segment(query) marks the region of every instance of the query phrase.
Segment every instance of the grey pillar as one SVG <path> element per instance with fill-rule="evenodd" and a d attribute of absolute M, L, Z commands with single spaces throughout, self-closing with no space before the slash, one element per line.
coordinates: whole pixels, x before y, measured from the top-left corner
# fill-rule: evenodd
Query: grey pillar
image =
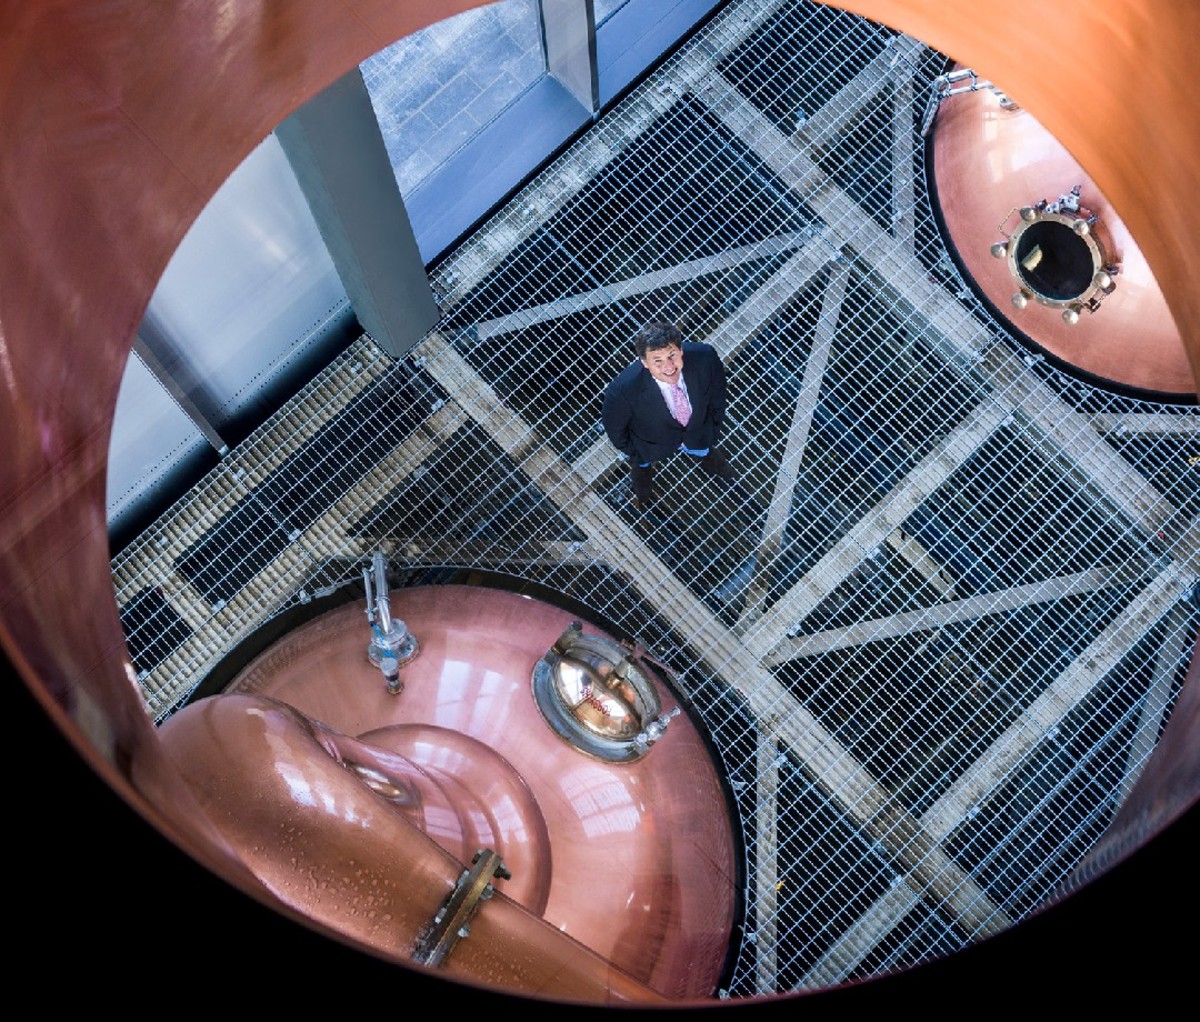
<path fill-rule="evenodd" d="M 275 132 L 303 191 L 360 324 L 386 353 L 399 359 L 437 323 L 440 316 L 365 84 L 357 67 L 292 114 Z"/>
<path fill-rule="evenodd" d="M 187 388 L 181 380 L 179 371 L 172 371 L 158 354 L 154 345 L 140 332 L 134 343 L 134 353 L 142 362 L 150 373 L 154 376 L 214 449 L 223 457 L 228 453 L 228 446 L 208 417 L 191 397 Z"/>
<path fill-rule="evenodd" d="M 594 116 L 599 112 L 599 86 L 596 51 L 596 33 L 593 0 L 540 0 L 543 49 L 547 72 L 555 78 Z"/>

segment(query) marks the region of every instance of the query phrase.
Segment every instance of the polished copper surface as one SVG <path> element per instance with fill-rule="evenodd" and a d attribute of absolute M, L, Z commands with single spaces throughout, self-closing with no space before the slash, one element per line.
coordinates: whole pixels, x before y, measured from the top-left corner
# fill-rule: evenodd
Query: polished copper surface
<path fill-rule="evenodd" d="M 162 740 L 190 782 L 193 757 L 202 764 L 204 803 L 222 808 L 221 830 L 274 892 L 287 899 L 301 876 L 344 881 L 342 863 L 359 859 L 363 804 L 379 802 L 365 792 L 349 800 L 346 788 L 390 786 L 396 793 L 389 811 L 417 827 L 466 865 L 478 846 L 498 851 L 513 875 L 495 887 L 662 996 L 680 1000 L 712 996 L 722 970 L 736 910 L 735 845 L 722 788 L 704 741 L 683 713 L 643 757 L 631 762 L 611 763 L 582 752 L 551 729 L 534 703 L 532 669 L 574 620 L 566 611 L 510 592 L 463 586 L 431 586 L 394 591 L 390 605 L 421 644 L 421 653 L 402 670 L 403 694 L 392 696 L 367 654 L 371 634 L 356 603 L 331 612 L 288 635 L 240 673 L 226 692 L 178 712 L 160 729 Z M 370 768 L 367 778 L 332 770 L 333 786 L 315 782 L 290 744 L 282 766 L 274 744 L 246 750 L 230 730 L 193 722 L 213 700 L 244 699 L 250 695 L 278 701 L 302 714 L 327 758 Z M 261 820 L 262 806 L 287 801 L 341 807 L 343 833 L 329 845 L 323 865 L 310 856 L 298 872 L 293 847 L 271 843 L 275 823 Z M 354 928 L 365 913 L 356 901 L 314 904 L 305 898 L 293 904 L 336 927 L 343 913 Z M 304 771 L 306 779 L 271 794 L 255 778 Z M 395 953 L 393 934 L 353 930 L 353 935 Z M 664 713 L 680 705 L 668 688 L 656 682 L 655 695 Z M 392 872 L 386 886 L 398 895 L 411 878 Z M 181 728 L 187 728 L 188 752 L 181 756 L 173 745 Z M 414 870 L 410 882 L 425 890 L 431 881 Z M 586 625 L 582 634 L 616 642 L 600 630 Z"/>
<path fill-rule="evenodd" d="M 5 142 L 0 169 L 0 413 L 5 449 L 0 465 L 0 628 L 6 654 L 35 696 L 83 757 L 146 818 L 212 868 L 257 898 L 264 893 L 211 828 L 163 757 L 137 688 L 113 598 L 105 508 L 106 459 L 117 392 L 138 324 L 164 268 L 193 221 L 229 174 L 273 128 L 299 105 L 380 48 L 439 19 L 479 6 L 479 0 L 356 0 L 352 2 L 245 0 L 224 4 L 163 4 L 138 0 L 47 0 L 35 4 L 6 3 L 0 11 L 0 116 Z"/>
<path fill-rule="evenodd" d="M 107 448 L 120 377 L 154 285 L 191 223 L 225 178 L 278 122 L 356 63 L 408 32 L 478 4 L 467 0 L 363 0 L 166 4 L 137 0 L 45 0 L 0 8 L 0 116 L 6 142 L 0 161 L 0 408 L 6 455 L 0 462 L 0 634 L 6 658 L 69 744 L 137 814 L 203 866 L 286 915 L 290 912 L 257 882 L 208 821 L 158 742 L 135 684 L 113 598 L 104 499 Z M 1137 240 L 1180 331 L 1195 381 L 1200 381 L 1200 208 L 1194 194 L 1200 127 L 1190 89 L 1200 31 L 1200 5 L 1169 0 L 1133 0 L 1103 5 L 1087 0 L 1018 0 L 986 6 L 971 0 L 843 0 L 836 5 L 923 39 L 998 83 L 1078 160 Z M 1196 803 L 1200 793 L 1200 702 L 1194 668 L 1157 750 L 1109 833 L 1125 854 L 1140 847 Z M 47 799 L 42 826 L 60 817 L 60 803 Z M 92 920 L 72 919 L 73 929 L 99 930 Z"/>
<path fill-rule="evenodd" d="M 538 916 L 545 910 L 551 881 L 545 865 L 551 858 L 550 836 L 535 797 L 511 765 L 491 747 L 458 731 L 433 725 L 409 724 L 384 726 L 361 736 L 347 753 L 338 745 L 343 763 L 352 762 L 367 785 L 390 799 L 412 823 L 465 864 L 481 847 L 500 852 L 512 875 L 498 885 L 506 894 Z M 367 771 L 384 777 L 388 786 L 398 782 L 400 790 L 396 795 L 373 783 Z"/>
<path fill-rule="evenodd" d="M 402 758 L 371 742 L 347 740 L 283 703 L 256 695 L 215 696 L 180 711 L 163 729 L 163 744 L 211 819 L 254 873 L 280 901 L 364 946 L 406 961 L 450 894 L 466 863 L 443 847 L 446 834 L 428 835 L 415 822 L 424 812 L 436 818 L 448 803 L 421 805 L 430 788 Z M 596 1004 L 662 1003 L 664 998 L 502 893 L 496 892 L 470 921 L 470 933 L 441 967 L 448 977 L 493 988 Z M 365 762 L 392 781 L 401 798 L 366 783 L 346 764 Z"/>
<path fill-rule="evenodd" d="M 1049 354 L 1097 379 L 1156 394 L 1192 398 L 1195 388 L 1183 340 L 1150 267 L 1117 211 L 1081 167 L 1026 109 L 1006 109 L 990 89 L 954 94 L 941 102 L 931 132 L 936 199 L 950 240 L 967 274 L 1012 327 Z M 1017 210 L 1044 200 L 1051 204 L 1078 186 L 1081 205 L 1096 216 L 1107 253 L 1120 264 L 1113 292 L 1102 299 L 1094 312 L 1084 311 L 1074 326 L 1064 321 L 1061 308 L 1032 302 L 1018 311 L 1010 301 L 1019 286 L 1007 262 L 991 256 L 990 246 L 1016 233 Z"/>
<path fill-rule="evenodd" d="M 1193 396 L 1200 376 L 1200 289 L 1194 284 L 1200 274 L 1200 254 L 1195 243 L 1200 215 L 1195 199 L 1194 167 L 1200 148 L 1200 120 L 1181 94 L 1179 82 L 1188 80 L 1195 61 L 1194 42 L 1200 32 L 1200 6 L 1165 0 L 1130 0 L 1121 4 L 1097 5 L 1086 0 L 1054 0 L 1053 4 L 1026 0 L 988 7 L 966 1 L 932 4 L 919 0 L 843 0 L 832 5 L 882 22 L 927 42 L 1002 88 L 1020 108 L 1027 110 L 1080 165 L 1120 217 L 1145 256 L 1181 334 L 1191 368 Z"/>

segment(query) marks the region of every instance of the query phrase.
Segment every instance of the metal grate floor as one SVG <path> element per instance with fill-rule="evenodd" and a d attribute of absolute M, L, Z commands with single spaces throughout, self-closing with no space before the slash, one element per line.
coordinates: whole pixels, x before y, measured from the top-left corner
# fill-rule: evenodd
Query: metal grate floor
<path fill-rule="evenodd" d="M 942 56 L 867 21 L 802 0 L 734 3 L 433 271 L 444 319 L 404 361 L 390 362 L 365 336 L 113 563 L 116 594 L 151 712 L 161 720 L 182 704 L 239 642 L 272 617 L 360 579 L 363 559 L 382 547 L 399 576 L 428 584 L 459 570 L 487 571 L 564 594 L 644 643 L 673 668 L 716 743 L 735 793 L 745 852 L 745 911 L 722 996 L 735 997 L 832 985 L 939 958 L 1020 921 L 1058 890 L 1094 843 L 1152 750 L 1178 690 L 1199 628 L 1200 475 L 1197 407 L 1143 403 L 1092 389 L 1015 346 L 958 277 L 939 238 L 924 186 L 921 117 Z M 636 517 L 628 502 L 626 472 L 598 425 L 602 388 L 631 357 L 634 329 L 662 313 L 721 351 L 730 375 L 726 446 L 742 478 L 738 494 L 676 459 L 660 471 L 676 503 L 668 519 Z"/>

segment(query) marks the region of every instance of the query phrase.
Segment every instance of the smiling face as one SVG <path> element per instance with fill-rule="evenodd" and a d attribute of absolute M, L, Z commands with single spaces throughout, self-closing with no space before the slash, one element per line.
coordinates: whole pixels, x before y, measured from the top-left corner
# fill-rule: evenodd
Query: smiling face
<path fill-rule="evenodd" d="M 641 360 L 643 364 L 656 380 L 667 385 L 673 385 L 679 382 L 683 366 L 683 353 L 681 347 L 677 345 L 669 345 L 665 347 L 649 350 Z"/>

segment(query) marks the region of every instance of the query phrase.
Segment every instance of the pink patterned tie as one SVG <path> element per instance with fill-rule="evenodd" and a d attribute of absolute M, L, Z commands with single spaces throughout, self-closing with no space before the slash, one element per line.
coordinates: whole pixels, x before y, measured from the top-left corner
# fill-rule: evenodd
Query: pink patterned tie
<path fill-rule="evenodd" d="M 671 390 L 673 414 L 677 421 L 684 426 L 688 424 L 691 414 L 691 407 L 686 394 L 680 385 L 674 385 Z"/>

